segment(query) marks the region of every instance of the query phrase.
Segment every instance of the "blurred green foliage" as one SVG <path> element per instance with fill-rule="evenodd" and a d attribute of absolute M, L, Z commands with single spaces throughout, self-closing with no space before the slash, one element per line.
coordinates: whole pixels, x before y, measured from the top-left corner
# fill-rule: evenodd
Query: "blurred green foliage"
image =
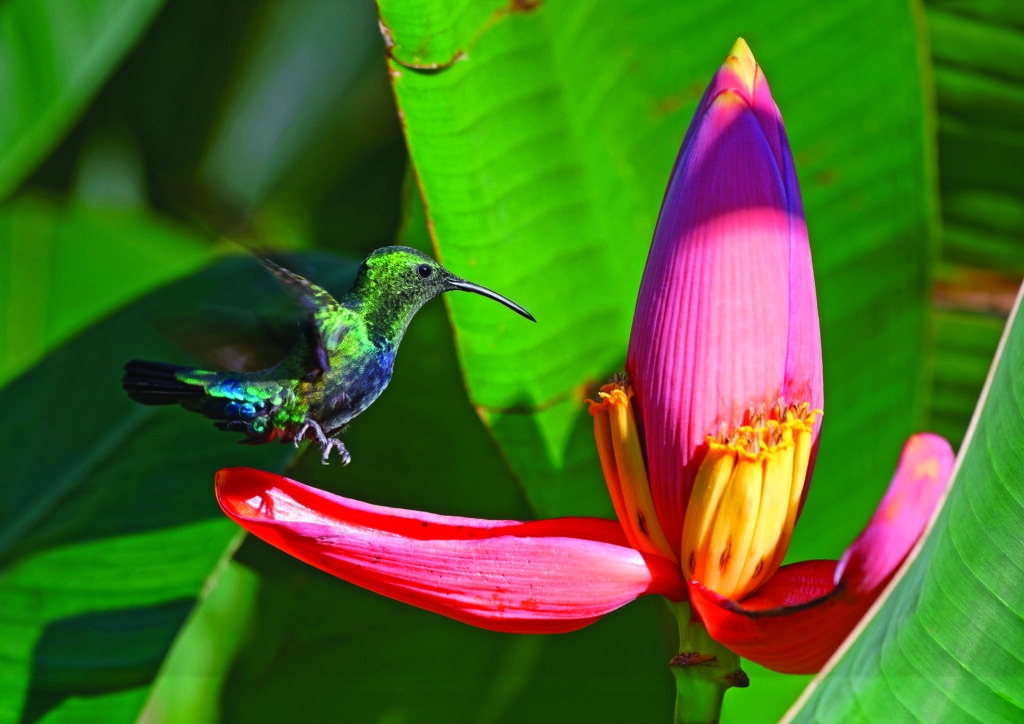
<path fill-rule="evenodd" d="M 0 248 L 8 251 L 0 257 L 0 383 L 6 383 L 61 342 L 102 316 L 153 287 L 195 269 L 210 258 L 213 249 L 207 244 L 146 209 L 98 207 L 74 201 L 64 204 L 27 195 L 0 207 Z"/>
<path fill-rule="evenodd" d="M 1024 274 L 1024 257 L 1020 252 L 1021 235 L 1024 231 L 1024 178 L 1007 170 L 1024 165 L 1024 5 L 1012 2 L 949 0 L 928 0 L 926 17 L 932 52 L 938 114 L 939 179 L 943 206 L 943 246 L 946 259 L 972 266 L 1005 269 Z"/>
<path fill-rule="evenodd" d="M 345 435 L 355 461 L 343 470 L 301 457 L 289 474 L 308 483 L 377 503 L 482 517 L 609 513 L 581 401 L 624 357 L 632 300 L 667 174 L 698 96 L 737 34 L 748 37 L 784 113 L 802 184 L 817 268 L 830 405 L 817 475 L 794 546 L 795 555 L 836 555 L 868 517 L 906 432 L 929 423 L 956 443 L 965 430 L 1008 309 L 1007 292 L 1023 273 L 1024 194 L 1016 161 L 1024 151 L 1024 16 L 1014 3 L 961 1 L 736 4 L 380 1 L 391 49 L 386 47 L 371 0 L 190 3 L 12 0 L 0 4 L 0 296 L 0 656 L 0 721 L 283 721 L 301 708 L 304 721 L 666 721 L 671 709 L 671 624 L 657 600 L 643 600 L 576 634 L 521 638 L 484 632 L 366 593 L 248 539 L 229 565 L 237 534 L 212 501 L 213 474 L 227 464 L 284 469 L 290 448 L 243 449 L 193 415 L 134 407 L 119 390 L 120 363 L 136 355 L 190 361 L 159 333 L 166 313 L 202 318 L 212 306 L 272 312 L 288 303 L 246 259 L 220 259 L 234 239 L 276 247 L 329 250 L 342 257 L 297 256 L 302 273 L 336 290 L 362 255 L 396 241 L 440 252 L 451 268 L 523 301 L 542 321 L 533 330 L 507 328 L 464 300 L 451 300 L 451 324 L 439 302 L 424 308 L 409 331 L 390 390 Z M 755 685 L 728 695 L 724 713 L 730 721 L 775 721 L 808 681 L 746 666 Z M 942 289 L 939 311 L 930 304 L 934 271 Z"/>
<path fill-rule="evenodd" d="M 86 5 L 70 7 L 60 0 L 13 0 L 4 3 L 0 17 L 0 65 L 5 71 L 0 77 L 0 94 L 5 99 L 3 119 L 0 123 L 0 197 L 8 195 L 52 149 L 54 144 L 67 130 L 130 47 L 136 42 L 161 6 L 161 0 L 97 0 Z"/>
<path fill-rule="evenodd" d="M 1017 284 L 1024 273 L 1024 254 L 1020 253 L 1024 230 L 1024 182 L 1019 174 L 1008 171 L 1024 163 L 1024 4 L 997 0 L 927 0 L 926 11 L 937 105 L 936 136 L 939 155 L 938 181 L 941 193 L 942 225 L 940 280 L 947 288 L 940 312 L 932 318 L 935 344 L 931 426 L 957 446 L 966 428 L 972 406 L 967 401 L 977 397 Z"/>

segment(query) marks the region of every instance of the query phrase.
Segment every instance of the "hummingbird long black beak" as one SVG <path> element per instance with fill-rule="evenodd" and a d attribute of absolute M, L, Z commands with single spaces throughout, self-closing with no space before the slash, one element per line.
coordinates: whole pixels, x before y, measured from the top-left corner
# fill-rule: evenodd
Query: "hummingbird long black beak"
<path fill-rule="evenodd" d="M 446 291 L 453 290 L 459 290 L 477 293 L 500 303 L 506 306 L 531 321 L 536 322 L 535 318 L 526 309 L 509 299 L 485 287 L 452 275 L 446 282 Z"/>

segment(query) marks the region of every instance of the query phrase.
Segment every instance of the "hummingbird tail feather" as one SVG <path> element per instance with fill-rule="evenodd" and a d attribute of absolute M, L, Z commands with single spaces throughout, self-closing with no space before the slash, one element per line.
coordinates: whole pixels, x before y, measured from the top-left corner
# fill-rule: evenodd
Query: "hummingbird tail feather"
<path fill-rule="evenodd" d="M 177 375 L 182 372 L 192 372 L 192 369 L 184 366 L 141 360 L 131 360 L 125 366 L 125 371 L 122 381 L 123 388 L 131 399 L 143 404 L 152 405 L 178 404 L 185 399 L 205 396 L 206 391 L 202 385 L 192 384 L 182 381 Z"/>
<path fill-rule="evenodd" d="M 179 404 L 186 409 L 197 412 L 216 421 L 215 426 L 223 430 L 240 432 L 252 438 L 253 445 L 276 437 L 276 431 L 268 429 L 266 422 L 266 405 L 257 393 L 247 388 L 238 374 L 207 372 L 184 366 L 140 360 L 132 360 L 126 364 L 122 384 L 129 397 L 138 402 L 149 405 Z"/>

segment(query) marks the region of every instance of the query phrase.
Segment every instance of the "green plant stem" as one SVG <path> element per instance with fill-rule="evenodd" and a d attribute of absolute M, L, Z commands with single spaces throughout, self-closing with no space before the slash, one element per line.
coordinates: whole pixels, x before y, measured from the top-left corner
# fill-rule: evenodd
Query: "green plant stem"
<path fill-rule="evenodd" d="M 723 697 L 729 687 L 746 687 L 749 682 L 741 668 L 739 657 L 720 644 L 711 639 L 702 623 L 693 621 L 689 604 L 684 602 L 673 604 L 678 622 L 680 639 L 679 654 L 669 663 L 676 680 L 677 692 L 674 722 L 678 724 L 693 724 L 719 721 Z"/>

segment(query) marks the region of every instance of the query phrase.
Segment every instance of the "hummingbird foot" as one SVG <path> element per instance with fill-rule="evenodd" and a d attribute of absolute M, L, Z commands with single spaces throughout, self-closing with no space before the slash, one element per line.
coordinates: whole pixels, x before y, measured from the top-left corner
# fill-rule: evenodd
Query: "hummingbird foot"
<path fill-rule="evenodd" d="M 327 465 L 330 452 L 332 448 L 337 448 L 340 459 L 343 466 L 348 465 L 351 460 L 351 456 L 342 442 L 337 438 L 327 438 L 327 447 L 322 449 L 322 464 Z"/>
<path fill-rule="evenodd" d="M 299 431 L 295 438 L 295 444 L 297 448 L 299 443 L 304 438 L 307 431 L 311 429 L 314 431 L 316 440 L 321 447 L 322 453 L 322 464 L 328 465 L 330 453 L 333 448 L 337 448 L 343 466 L 349 464 L 351 457 L 343 443 L 337 438 L 331 437 L 327 437 L 318 423 L 311 418 L 307 418 L 303 426 Z"/>

